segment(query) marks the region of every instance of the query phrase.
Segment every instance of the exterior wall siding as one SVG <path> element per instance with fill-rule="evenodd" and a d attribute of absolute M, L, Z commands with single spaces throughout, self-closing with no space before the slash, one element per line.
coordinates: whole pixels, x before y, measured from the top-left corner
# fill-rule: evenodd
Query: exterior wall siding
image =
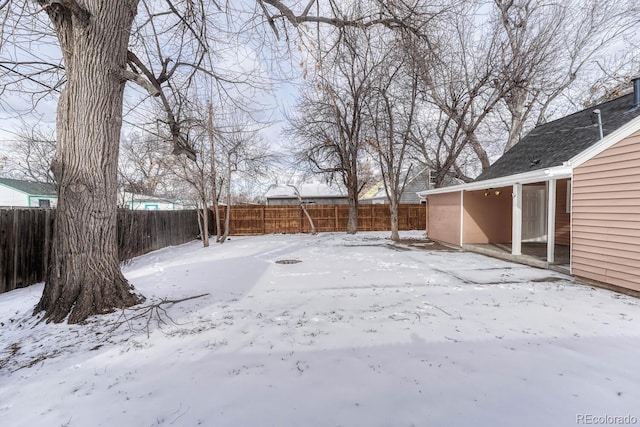
<path fill-rule="evenodd" d="M 512 206 L 511 188 L 493 188 L 486 197 L 484 194 L 484 190 L 467 192 L 464 193 L 464 223 L 463 244 L 508 243 L 511 241 Z M 496 195 L 496 191 L 500 192 Z"/>
<path fill-rule="evenodd" d="M 0 184 L 0 206 L 12 207 L 29 207 L 29 200 L 28 195 L 4 186 Z"/>
<path fill-rule="evenodd" d="M 640 291 L 640 172 L 640 132 L 637 132 L 574 169 L 572 216 L 572 266 L 574 275 L 612 285 Z"/>
<path fill-rule="evenodd" d="M 461 214 L 461 196 L 460 192 L 454 192 L 452 193 L 436 194 L 428 196 L 427 209 L 428 216 L 427 227 L 427 234 L 430 239 L 447 243 L 460 247 L 460 234 L 461 226 L 460 222 Z"/>
<path fill-rule="evenodd" d="M 570 236 L 571 216 L 569 212 L 567 212 L 567 198 L 568 184 L 571 180 L 565 179 L 563 180 L 558 180 L 556 184 L 556 200 L 555 223 L 555 243 L 561 245 L 570 245 Z"/>
<path fill-rule="evenodd" d="M 55 207 L 57 204 L 57 197 L 49 195 L 31 195 L 0 184 L 0 206 L 5 207 L 40 207 L 40 201 L 48 201 L 50 205 L 45 207 Z"/>

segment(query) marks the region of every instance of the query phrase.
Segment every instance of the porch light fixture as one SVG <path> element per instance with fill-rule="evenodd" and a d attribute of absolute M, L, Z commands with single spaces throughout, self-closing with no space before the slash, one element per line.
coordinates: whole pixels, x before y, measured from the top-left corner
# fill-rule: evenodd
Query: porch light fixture
<path fill-rule="evenodd" d="M 490 193 L 488 189 L 484 191 L 484 195 L 485 197 L 489 196 Z"/>
<path fill-rule="evenodd" d="M 501 191 L 499 190 L 495 190 L 494 194 L 497 196 L 499 196 L 501 193 Z"/>

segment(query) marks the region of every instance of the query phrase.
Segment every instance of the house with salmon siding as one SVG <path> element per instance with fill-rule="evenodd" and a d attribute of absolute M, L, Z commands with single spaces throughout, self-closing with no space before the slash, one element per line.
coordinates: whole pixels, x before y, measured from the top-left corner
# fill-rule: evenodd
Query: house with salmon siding
<path fill-rule="evenodd" d="M 420 196 L 427 199 L 427 233 L 430 238 L 450 245 L 540 267 L 566 271 L 580 280 L 623 291 L 640 292 L 640 79 L 635 79 L 631 93 L 536 127 L 473 182 L 466 184 L 420 192 Z"/>

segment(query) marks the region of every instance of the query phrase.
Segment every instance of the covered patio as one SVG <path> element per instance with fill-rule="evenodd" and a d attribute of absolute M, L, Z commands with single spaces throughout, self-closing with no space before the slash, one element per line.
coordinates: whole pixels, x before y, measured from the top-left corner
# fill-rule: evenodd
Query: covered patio
<path fill-rule="evenodd" d="M 568 170 L 542 170 L 508 177 L 466 184 L 457 188 L 431 190 L 428 198 L 429 208 L 428 234 L 430 238 L 452 244 L 466 250 L 536 267 L 551 269 L 570 274 L 570 231 L 571 215 L 570 210 L 571 176 Z"/>
<path fill-rule="evenodd" d="M 521 255 L 512 255 L 512 245 L 509 243 L 500 244 L 496 243 L 476 244 L 466 244 L 461 247 L 468 251 L 482 254 L 535 267 L 548 269 L 566 274 L 570 274 L 570 247 L 566 245 L 554 245 L 555 262 L 551 263 L 547 262 L 547 244 L 538 242 L 525 242 L 521 244 Z"/>

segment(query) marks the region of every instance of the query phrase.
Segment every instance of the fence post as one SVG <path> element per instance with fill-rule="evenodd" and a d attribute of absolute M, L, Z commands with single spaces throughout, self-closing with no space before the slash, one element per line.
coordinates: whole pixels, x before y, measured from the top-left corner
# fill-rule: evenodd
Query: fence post
<path fill-rule="evenodd" d="M 43 269 L 44 274 L 44 278 L 46 278 L 48 273 L 48 265 L 50 245 L 50 218 L 51 210 L 46 208 L 45 215 L 45 222 L 44 231 L 45 235 L 43 257 L 44 257 L 43 264 L 44 268 Z"/>
<path fill-rule="evenodd" d="M 302 233 L 304 232 L 303 227 L 303 211 L 301 205 L 299 208 L 299 232 Z"/>
<path fill-rule="evenodd" d="M 262 235 L 266 234 L 265 214 L 265 213 L 265 205 L 261 206 L 261 221 L 262 231 Z"/>
<path fill-rule="evenodd" d="M 338 210 L 338 205 L 335 205 L 334 209 L 335 221 L 335 232 L 338 232 L 339 230 L 339 218 L 338 214 L 339 208 Z"/>
<path fill-rule="evenodd" d="M 12 209 L 13 217 L 13 237 L 14 241 L 13 256 L 13 276 L 12 283 L 10 287 L 11 290 L 16 289 L 17 280 L 18 260 L 19 257 L 18 252 L 18 237 L 19 233 L 17 209 Z"/>

